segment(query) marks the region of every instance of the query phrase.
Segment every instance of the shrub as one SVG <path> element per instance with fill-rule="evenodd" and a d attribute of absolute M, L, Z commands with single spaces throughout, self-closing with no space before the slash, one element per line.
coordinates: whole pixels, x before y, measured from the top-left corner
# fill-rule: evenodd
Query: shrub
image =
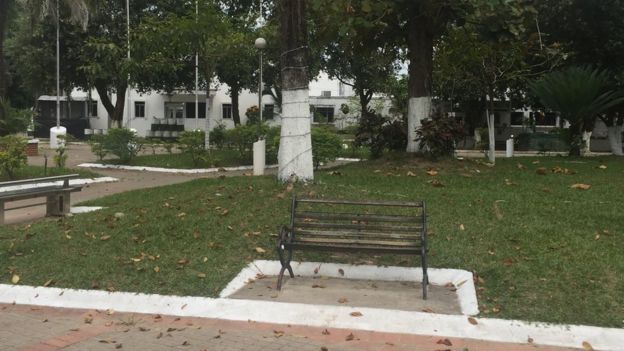
<path fill-rule="evenodd" d="M 259 110 L 258 106 L 253 105 L 255 106 L 252 106 L 247 109 L 245 114 L 247 118 L 247 124 L 257 124 L 259 121 Z"/>
<path fill-rule="evenodd" d="M 205 131 L 196 130 L 194 131 L 188 131 L 181 133 L 179 139 L 180 147 L 183 153 L 189 154 L 195 167 L 197 166 L 202 162 L 207 162 L 208 153 L 205 149 Z"/>
<path fill-rule="evenodd" d="M 320 164 L 335 160 L 339 155 L 342 148 L 342 141 L 335 133 L 323 128 L 312 128 L 312 150 L 315 169 L 319 168 Z"/>
<path fill-rule="evenodd" d="M 55 154 L 53 158 L 54 161 L 57 168 L 65 168 L 66 162 L 68 158 L 67 150 L 65 146 L 66 144 L 66 137 L 63 135 L 59 135 L 58 138 L 59 140 L 57 149 L 55 150 Z"/>
<path fill-rule="evenodd" d="M 136 136 L 135 132 L 124 128 L 115 128 L 107 130 L 108 132 L 103 138 L 103 149 L 118 157 L 122 163 L 129 163 L 139 152 L 143 145 L 141 139 Z"/>
<path fill-rule="evenodd" d="M 358 147 L 365 146 L 370 147 L 371 157 L 375 158 L 379 158 L 382 154 L 384 150 L 400 150 L 405 149 L 407 142 L 406 126 L 401 120 L 392 120 L 379 114 L 371 113 L 364 113 L 356 130 L 354 146 Z"/>
<path fill-rule="evenodd" d="M 109 152 L 105 149 L 104 148 L 103 143 L 105 135 L 92 135 L 89 141 L 89 144 L 91 148 L 92 153 L 96 155 L 97 156 L 99 161 L 102 161 L 106 156 Z"/>
<path fill-rule="evenodd" d="M 0 136 L 3 136 L 15 133 L 26 132 L 31 123 L 32 113 L 29 109 L 20 110 L 12 107 L 9 100 L 6 100 L 0 97 Z"/>
<path fill-rule="evenodd" d="M 216 148 L 220 149 L 224 146 L 226 139 L 226 127 L 224 124 L 220 124 L 214 128 L 209 134 L 210 142 L 210 144 L 216 146 Z"/>
<path fill-rule="evenodd" d="M 266 124 L 248 124 L 236 126 L 234 129 L 227 130 L 225 134 L 225 138 L 229 146 L 235 149 L 239 152 L 239 156 L 244 159 L 250 159 L 254 142 L 264 137 L 268 134 L 269 128 Z"/>
<path fill-rule="evenodd" d="M 462 138 L 464 134 L 463 125 L 452 118 L 446 117 L 440 114 L 436 114 L 431 117 L 422 121 L 422 125 L 416 130 L 416 141 L 418 141 L 423 152 L 427 156 L 433 159 L 448 156 L 452 156 L 457 142 Z"/>
<path fill-rule="evenodd" d="M 11 135 L 0 138 L 0 171 L 2 174 L 10 179 L 15 179 L 16 172 L 21 168 L 26 165 L 27 161 L 26 149 L 27 141 L 23 138 Z"/>

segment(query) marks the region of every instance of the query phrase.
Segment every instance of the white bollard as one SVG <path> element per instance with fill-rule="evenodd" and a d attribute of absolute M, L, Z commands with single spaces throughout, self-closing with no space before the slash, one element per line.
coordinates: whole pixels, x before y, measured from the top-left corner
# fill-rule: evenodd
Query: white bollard
<path fill-rule="evenodd" d="M 56 149 L 60 147 L 65 146 L 65 141 L 63 138 L 59 138 L 59 136 L 61 136 L 65 137 L 67 134 L 66 128 L 62 126 L 58 127 L 52 127 L 50 130 L 50 148 L 52 149 Z"/>
<path fill-rule="evenodd" d="M 253 144 L 253 172 L 254 176 L 259 176 L 264 175 L 266 158 L 266 140 L 259 140 Z"/>
<path fill-rule="evenodd" d="M 506 140 L 506 157 L 508 158 L 512 158 L 514 153 L 514 142 L 513 135 L 510 137 L 511 138 Z"/>

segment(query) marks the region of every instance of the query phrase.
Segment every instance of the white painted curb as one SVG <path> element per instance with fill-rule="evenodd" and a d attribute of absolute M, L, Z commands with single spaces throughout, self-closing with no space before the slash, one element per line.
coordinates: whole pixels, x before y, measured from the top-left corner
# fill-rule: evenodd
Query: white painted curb
<path fill-rule="evenodd" d="M 292 261 L 291 265 L 295 274 L 301 276 L 321 276 L 337 278 L 386 281 L 422 282 L 422 269 L 413 267 L 382 267 L 370 265 L 357 265 L 311 262 L 296 262 Z M 477 315 L 479 312 L 477 298 L 472 273 L 464 270 L 428 268 L 429 280 L 430 284 L 443 286 L 451 282 L 456 287 L 462 313 L 466 315 Z M 256 278 L 257 274 L 270 275 L 274 276 L 279 274 L 281 267 L 280 261 L 272 261 L 258 260 L 251 263 L 236 276 L 221 292 L 220 297 L 226 298 L 245 286 L 248 281 Z"/>
<path fill-rule="evenodd" d="M 76 207 L 71 207 L 70 212 L 72 214 L 80 214 L 92 212 L 100 210 L 104 208 L 105 207 L 93 206 L 74 206 Z"/>
<path fill-rule="evenodd" d="M 156 167 L 140 166 L 115 165 L 109 164 L 86 163 L 77 165 L 79 167 L 88 168 L 111 169 L 134 171 L 141 171 L 165 173 L 192 174 L 214 173 L 222 171 L 236 171 L 253 170 L 253 166 L 224 167 L 199 169 L 180 169 Z M 277 168 L 277 165 L 267 165 L 266 168 Z"/>
<path fill-rule="evenodd" d="M 354 308 L 345 306 L 330 306 L 243 300 L 221 298 L 183 297 L 89 290 L 82 290 L 6 285 L 0 284 L 0 303 L 84 309 L 114 310 L 120 312 L 158 314 L 188 317 L 214 318 L 241 321 L 253 321 L 269 323 L 303 325 L 328 328 L 336 328 L 445 337 L 467 338 L 502 342 L 527 343 L 528 338 L 533 338 L 533 344 L 581 348 L 584 341 L 590 343 L 595 350 L 621 351 L 624 338 L 624 329 L 604 328 L 585 326 L 541 324 L 510 320 L 492 319 L 476 319 L 477 325 L 469 323 L 466 316 L 448 315 L 369 308 L 356 308 L 364 316 L 355 318 L 350 315 Z"/>
<path fill-rule="evenodd" d="M 102 183 L 117 182 L 118 180 L 117 178 L 109 177 L 100 177 L 96 178 L 69 179 L 69 186 L 86 185 L 98 183 Z M 51 186 L 55 185 L 59 186 L 63 184 L 63 181 L 57 181 L 55 182 L 49 182 L 32 184 L 16 185 L 12 186 L 0 187 L 0 192 L 20 190 Z"/>

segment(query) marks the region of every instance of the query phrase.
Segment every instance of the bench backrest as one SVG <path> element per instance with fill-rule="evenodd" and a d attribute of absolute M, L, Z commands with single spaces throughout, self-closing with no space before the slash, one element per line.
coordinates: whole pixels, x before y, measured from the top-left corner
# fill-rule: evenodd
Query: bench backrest
<path fill-rule="evenodd" d="M 293 197 L 291 208 L 291 225 L 293 236 L 293 242 L 303 245 L 313 245 L 334 247 L 338 249 L 372 250 L 385 248 L 387 251 L 402 250 L 419 251 L 426 248 L 426 215 L 424 202 L 370 201 L 333 200 L 317 199 L 299 199 Z"/>
<path fill-rule="evenodd" d="M 71 175 L 54 176 L 50 177 L 36 178 L 22 180 L 12 181 L 0 182 L 0 188 L 5 187 L 19 185 L 33 184 L 40 183 L 46 183 L 60 181 L 64 181 L 63 186 L 68 186 L 68 180 L 73 179 L 80 177 L 80 174 L 69 174 Z"/>

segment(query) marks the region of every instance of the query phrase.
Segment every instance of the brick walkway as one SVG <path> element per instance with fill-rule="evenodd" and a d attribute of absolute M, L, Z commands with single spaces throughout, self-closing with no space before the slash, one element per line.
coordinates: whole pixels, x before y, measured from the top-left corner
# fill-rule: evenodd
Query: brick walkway
<path fill-rule="evenodd" d="M 287 350 L 300 351 L 353 351 L 357 350 L 372 351 L 386 350 L 391 351 L 457 351 L 527 351 L 531 350 L 550 351 L 564 351 L 573 349 L 546 347 L 527 344 L 523 345 L 485 342 L 473 340 L 381 333 L 353 330 L 329 329 L 248 322 L 237 322 L 213 319 L 183 318 L 155 315 L 125 314 L 108 311 L 93 311 L 6 305 L 0 305 L 0 350 L 26 350 L 31 351 L 58 350 L 185 350 L 236 351 L 240 350 L 259 351 L 283 351 Z"/>

